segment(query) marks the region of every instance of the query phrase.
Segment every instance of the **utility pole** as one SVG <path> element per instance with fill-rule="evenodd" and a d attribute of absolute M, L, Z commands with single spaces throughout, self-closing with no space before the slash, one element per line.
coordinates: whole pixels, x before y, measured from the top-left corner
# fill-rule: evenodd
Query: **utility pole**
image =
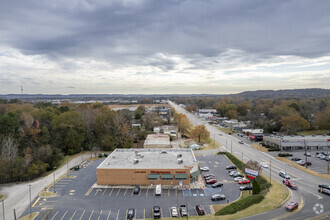
<path fill-rule="evenodd" d="M 27 185 L 29 186 L 29 190 L 30 204 L 30 219 L 32 219 L 32 215 L 31 210 L 32 206 L 31 193 L 31 184 Z"/>
<path fill-rule="evenodd" d="M 3 220 L 5 220 L 5 212 L 4 203 L 4 199 L 2 199 L 2 203 L 3 215 Z"/>

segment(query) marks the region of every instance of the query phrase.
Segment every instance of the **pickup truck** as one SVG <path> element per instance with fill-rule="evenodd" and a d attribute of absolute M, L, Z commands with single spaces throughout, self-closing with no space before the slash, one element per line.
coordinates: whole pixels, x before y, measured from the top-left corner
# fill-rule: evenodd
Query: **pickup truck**
<path fill-rule="evenodd" d="M 187 214 L 187 209 L 186 205 L 180 205 L 180 213 L 182 217 L 187 216 L 188 212 Z"/>

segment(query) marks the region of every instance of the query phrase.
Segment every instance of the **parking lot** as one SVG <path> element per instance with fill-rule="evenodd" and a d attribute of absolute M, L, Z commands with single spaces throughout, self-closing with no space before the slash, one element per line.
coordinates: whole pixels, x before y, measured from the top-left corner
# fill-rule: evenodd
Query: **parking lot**
<path fill-rule="evenodd" d="M 309 166 L 308 167 L 308 168 L 321 174 L 327 174 L 328 165 L 328 161 L 324 160 L 322 160 L 316 157 L 316 152 L 321 152 L 320 151 L 313 151 L 307 151 L 312 155 L 309 157 L 307 157 L 307 161 L 309 161 L 313 164 Z M 287 151 L 287 153 L 291 153 L 293 155 L 292 157 L 297 157 L 305 161 L 306 159 L 305 154 L 304 156 L 305 151 Z M 280 152 L 267 152 L 274 156 L 278 156 L 276 155 Z M 289 160 L 291 157 L 288 157 Z M 284 152 L 283 150 L 282 152 Z"/>
<path fill-rule="evenodd" d="M 135 209 L 135 215 L 136 219 L 148 219 L 152 218 L 152 208 L 157 205 L 161 207 L 161 217 L 171 217 L 170 211 L 170 207 L 184 204 L 188 206 L 188 213 L 191 217 L 197 215 L 195 205 L 200 204 L 208 215 L 212 213 L 211 204 L 222 204 L 236 200 L 240 195 L 238 184 L 234 182 L 224 167 L 231 164 L 226 157 L 220 155 L 218 156 L 197 157 L 200 162 L 200 166 L 208 166 L 210 171 L 201 173 L 213 173 L 220 182 L 224 183 L 223 187 L 218 188 L 214 188 L 207 186 L 201 189 L 162 189 L 162 196 L 155 196 L 154 188 L 141 188 L 140 194 L 133 194 L 133 187 L 113 187 L 109 186 L 102 188 L 91 188 L 96 181 L 96 168 L 103 160 L 90 161 L 83 163 L 83 168 L 77 171 L 70 171 L 67 176 L 56 182 L 55 186 L 51 187 L 50 191 L 55 190 L 58 196 L 49 198 L 39 198 L 33 202 L 32 212 L 37 211 L 41 213 L 36 218 L 37 220 L 48 219 L 54 220 L 71 219 L 126 219 L 127 214 L 127 210 L 131 208 Z M 226 200 L 216 201 L 211 201 L 210 196 L 216 193 L 220 193 L 226 196 Z M 25 213 L 25 215 L 29 213 L 28 209 Z"/>

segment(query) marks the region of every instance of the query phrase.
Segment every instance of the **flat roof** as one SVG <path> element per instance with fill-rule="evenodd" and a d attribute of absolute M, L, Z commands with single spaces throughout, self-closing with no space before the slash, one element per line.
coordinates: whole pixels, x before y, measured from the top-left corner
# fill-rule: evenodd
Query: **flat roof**
<path fill-rule="evenodd" d="M 144 143 L 144 146 L 151 145 L 170 145 L 170 137 L 166 134 L 149 134 L 146 139 Z"/>
<path fill-rule="evenodd" d="M 193 166 L 197 161 L 193 152 L 191 149 L 180 149 L 182 148 L 174 149 L 148 149 L 133 148 L 129 149 L 116 149 L 96 168 L 107 169 L 105 168 L 114 169 L 185 169 L 189 166 Z M 178 159 L 182 159 L 183 163 L 178 163 Z M 178 156 L 179 154 L 183 155 L 179 158 Z M 135 163 L 136 159 L 139 161 Z"/>
<path fill-rule="evenodd" d="M 303 140 L 323 140 L 325 141 L 326 139 L 330 139 L 330 136 L 328 135 L 322 136 L 324 135 L 309 135 L 303 136 L 299 135 L 291 136 L 277 136 L 273 135 L 275 136 L 266 136 L 266 137 L 274 139 L 278 139 L 294 141 Z"/>

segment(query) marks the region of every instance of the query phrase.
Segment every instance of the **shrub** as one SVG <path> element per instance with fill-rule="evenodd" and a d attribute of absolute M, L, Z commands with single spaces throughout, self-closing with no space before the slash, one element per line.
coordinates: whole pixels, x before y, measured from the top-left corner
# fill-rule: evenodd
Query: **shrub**
<path fill-rule="evenodd" d="M 270 151 L 280 151 L 280 149 L 279 148 L 275 148 L 271 147 L 267 150 Z"/>
<path fill-rule="evenodd" d="M 236 166 L 238 168 L 241 170 L 243 170 L 243 168 L 245 164 L 237 158 L 230 153 L 228 152 L 219 152 L 218 155 L 226 155 L 228 159 L 232 161 Z"/>
<path fill-rule="evenodd" d="M 292 154 L 288 153 L 279 153 L 278 156 L 281 157 L 289 157 L 294 156 Z"/>
<path fill-rule="evenodd" d="M 253 195 L 261 193 L 260 192 L 260 186 L 258 182 L 259 181 L 253 181 L 252 188 L 252 193 Z"/>
<path fill-rule="evenodd" d="M 222 215 L 233 214 L 246 208 L 254 204 L 260 203 L 264 198 L 264 196 L 260 195 L 254 195 L 244 198 L 232 203 L 225 207 L 219 210 L 215 215 Z"/>
<path fill-rule="evenodd" d="M 106 153 L 104 153 L 104 157 L 107 157 L 109 155 Z"/>
<path fill-rule="evenodd" d="M 103 156 L 102 152 L 101 154 L 100 152 L 98 155 L 99 158 L 102 158 Z"/>

